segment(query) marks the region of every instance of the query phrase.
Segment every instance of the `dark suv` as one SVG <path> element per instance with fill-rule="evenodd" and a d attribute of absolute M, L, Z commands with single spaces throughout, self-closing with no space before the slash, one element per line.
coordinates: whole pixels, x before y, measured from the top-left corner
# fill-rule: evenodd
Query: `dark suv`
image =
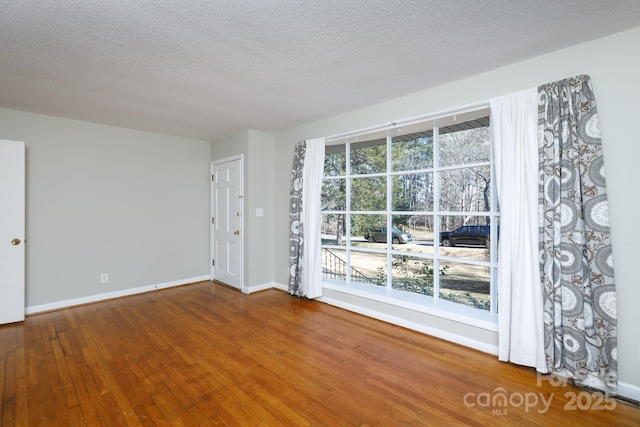
<path fill-rule="evenodd" d="M 486 225 L 469 225 L 465 226 L 462 226 L 452 231 L 446 231 L 440 232 L 440 243 L 442 246 L 451 247 L 458 245 L 483 245 L 488 249 L 490 245 L 490 226 Z"/>

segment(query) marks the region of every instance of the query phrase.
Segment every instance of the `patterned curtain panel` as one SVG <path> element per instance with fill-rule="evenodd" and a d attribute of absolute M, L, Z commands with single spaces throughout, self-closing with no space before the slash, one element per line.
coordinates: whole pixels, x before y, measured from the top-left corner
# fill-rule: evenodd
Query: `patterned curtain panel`
<path fill-rule="evenodd" d="M 540 231 L 540 262 L 543 293 L 546 365 L 550 371 L 588 382 L 593 379 L 610 387 L 617 387 L 616 339 L 616 298 L 603 160 L 597 110 L 589 76 L 579 76 L 539 87 L 539 109 Z"/>
<path fill-rule="evenodd" d="M 306 143 L 303 141 L 296 143 L 294 154 L 291 177 L 290 198 L 290 235 L 289 239 L 290 251 L 290 260 L 288 292 L 293 295 L 300 297 L 302 296 L 302 259 L 304 251 L 302 213 L 303 191 L 303 183 L 304 163 L 306 148 Z"/>
<path fill-rule="evenodd" d="M 322 275 L 320 225 L 321 220 L 320 203 L 323 173 L 325 139 L 320 137 L 297 143 L 294 151 L 290 195 L 290 266 L 288 290 L 290 294 L 300 297 L 317 298 L 322 296 Z"/>

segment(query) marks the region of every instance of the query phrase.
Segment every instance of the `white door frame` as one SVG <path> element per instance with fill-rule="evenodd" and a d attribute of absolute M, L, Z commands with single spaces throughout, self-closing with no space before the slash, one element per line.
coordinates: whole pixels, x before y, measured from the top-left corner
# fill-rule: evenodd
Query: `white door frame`
<path fill-rule="evenodd" d="M 240 165 L 239 180 L 241 203 L 241 212 L 240 231 L 241 235 L 240 244 L 239 276 L 240 282 L 240 290 L 245 291 L 244 282 L 244 206 L 244 166 L 243 155 L 239 154 L 221 159 L 215 160 L 211 162 L 210 167 L 211 178 L 210 182 L 210 257 L 209 264 L 211 281 L 215 280 L 215 270 L 213 262 L 215 258 L 215 229 L 214 225 L 215 199 L 214 194 L 215 188 L 215 184 L 213 180 L 215 166 L 221 164 L 233 161 L 239 161 Z"/>

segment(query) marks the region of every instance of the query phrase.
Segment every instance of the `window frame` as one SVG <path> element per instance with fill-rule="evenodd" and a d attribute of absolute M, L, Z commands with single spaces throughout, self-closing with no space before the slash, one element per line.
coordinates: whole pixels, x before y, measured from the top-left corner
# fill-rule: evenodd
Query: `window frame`
<path fill-rule="evenodd" d="M 491 224 L 499 224 L 500 215 L 498 208 L 493 151 L 493 141 L 491 141 L 489 161 L 440 166 L 439 149 L 441 122 L 454 121 L 467 117 L 490 117 L 489 104 L 480 104 L 469 108 L 446 112 L 439 115 L 425 116 L 354 132 L 327 139 L 327 145 L 345 145 L 345 170 L 343 175 L 325 175 L 322 180 L 344 180 L 345 193 L 344 210 L 321 211 L 321 215 L 344 215 L 344 245 L 323 244 L 322 248 L 344 251 L 347 266 L 352 267 L 351 256 L 353 251 L 386 255 L 387 275 L 385 286 L 375 286 L 352 281 L 350 268 L 346 268 L 346 279 L 340 280 L 323 278 L 323 288 L 350 294 L 456 321 L 492 331 L 497 331 L 497 227 L 490 227 L 490 260 L 486 261 L 442 255 L 440 251 L 439 235 L 440 231 L 440 216 L 469 216 L 470 212 L 440 211 L 440 176 L 443 171 L 489 166 L 491 183 L 490 212 L 479 212 L 471 216 L 489 216 Z M 489 311 L 446 300 L 440 296 L 440 274 L 435 274 L 433 282 L 433 296 L 393 289 L 392 266 L 394 256 L 408 256 L 433 261 L 433 268 L 439 270 L 441 262 L 451 262 L 488 267 L 490 287 L 489 298 L 490 304 Z M 393 187 L 393 176 L 420 173 L 433 175 L 433 210 L 412 211 L 410 215 L 429 216 L 433 219 L 433 254 L 418 254 L 394 249 L 391 243 L 392 239 L 393 216 L 408 215 L 407 211 L 392 211 Z M 420 124 L 433 125 L 433 160 L 431 167 L 394 171 L 392 152 L 394 131 L 403 126 L 415 126 Z M 351 147 L 359 137 L 381 132 L 386 132 L 386 171 L 366 174 L 351 174 Z M 354 178 L 370 178 L 383 176 L 386 180 L 386 211 L 351 211 L 351 183 Z M 383 249 L 376 249 L 351 246 L 351 215 L 386 215 L 387 243 Z"/>

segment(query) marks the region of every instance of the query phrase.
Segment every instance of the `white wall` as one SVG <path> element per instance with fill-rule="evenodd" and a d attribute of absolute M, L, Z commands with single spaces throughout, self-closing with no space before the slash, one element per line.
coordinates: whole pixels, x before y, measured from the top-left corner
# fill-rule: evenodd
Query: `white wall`
<path fill-rule="evenodd" d="M 274 214 L 273 207 L 273 177 L 274 173 L 273 150 L 274 135 L 253 130 L 249 130 L 249 154 L 247 159 L 248 179 L 249 190 L 248 198 L 245 202 L 245 212 L 249 225 L 248 267 L 247 265 L 248 277 L 247 287 L 253 287 L 272 286 L 272 280 L 274 272 L 274 256 L 273 231 Z M 262 208 L 264 216 L 260 217 L 256 216 L 256 208 Z"/>
<path fill-rule="evenodd" d="M 640 85 L 637 79 L 640 74 L 640 55 L 635 54 L 640 46 L 640 27 L 636 29 L 566 49 L 479 75 L 338 116 L 292 128 L 278 133 L 275 140 L 274 211 L 275 244 L 277 248 L 274 281 L 287 284 L 286 269 L 288 262 L 288 184 L 294 144 L 299 140 L 332 135 L 405 118 L 429 114 L 486 100 L 501 95 L 580 74 L 590 74 L 598 103 L 609 192 L 609 203 L 618 295 L 619 379 L 637 392 L 640 388 L 640 335 L 637 329 L 640 324 L 640 287 L 634 265 L 638 263 L 637 235 L 626 231 L 635 224 L 639 206 L 633 187 L 638 181 L 634 174 L 640 154 L 637 129 L 640 95 Z M 451 334 L 490 345 L 498 343 L 495 333 L 480 333 L 477 329 L 451 321 L 446 321 L 354 296 L 325 291 L 325 295 L 343 303 L 364 310 L 378 311 L 426 329 L 434 327 L 442 334 Z"/>
<path fill-rule="evenodd" d="M 26 141 L 27 198 L 26 239 L 26 308 L 51 307 L 90 300 L 95 296 L 114 293 L 125 294 L 132 289 L 187 282 L 192 279 L 208 277 L 209 225 L 208 221 L 209 190 L 208 185 L 210 146 L 209 142 L 174 137 L 9 110 L 0 109 L 0 138 Z M 109 273 L 109 283 L 100 283 L 100 273 Z"/>

